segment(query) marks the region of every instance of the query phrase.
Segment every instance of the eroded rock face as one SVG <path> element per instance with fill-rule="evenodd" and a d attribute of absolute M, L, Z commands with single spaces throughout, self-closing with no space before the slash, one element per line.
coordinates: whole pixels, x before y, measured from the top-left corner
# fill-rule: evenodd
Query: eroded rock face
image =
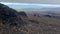
<path fill-rule="evenodd" d="M 19 24 L 22 25 L 23 24 L 23 20 L 19 17 L 17 11 L 5 5 L 0 3 L 0 22 L 1 20 L 3 24 L 11 25 L 15 25 Z"/>

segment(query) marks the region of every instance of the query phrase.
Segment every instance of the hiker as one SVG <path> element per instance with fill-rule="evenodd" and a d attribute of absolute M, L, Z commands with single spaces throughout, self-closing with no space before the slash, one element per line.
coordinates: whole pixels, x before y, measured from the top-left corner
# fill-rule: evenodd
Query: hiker
<path fill-rule="evenodd" d="M 40 17 L 40 13 L 37 13 L 37 16 Z"/>
<path fill-rule="evenodd" d="M 35 14 L 34 12 L 34 16 L 37 16 L 36 12 Z"/>

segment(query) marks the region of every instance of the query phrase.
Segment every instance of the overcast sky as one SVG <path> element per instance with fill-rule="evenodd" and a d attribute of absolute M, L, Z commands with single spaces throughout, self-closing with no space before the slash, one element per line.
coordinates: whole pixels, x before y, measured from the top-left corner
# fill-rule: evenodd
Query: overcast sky
<path fill-rule="evenodd" d="M 34 3 L 45 4 L 60 4 L 60 0 L 0 0 L 0 1 L 5 2 L 13 2 L 24 3 Z"/>

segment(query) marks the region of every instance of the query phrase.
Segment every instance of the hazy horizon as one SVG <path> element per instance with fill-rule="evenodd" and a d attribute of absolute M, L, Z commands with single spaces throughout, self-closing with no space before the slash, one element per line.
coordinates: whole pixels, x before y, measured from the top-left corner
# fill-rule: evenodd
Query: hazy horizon
<path fill-rule="evenodd" d="M 45 8 L 55 8 L 60 7 L 60 5 L 56 5 L 44 4 L 36 4 L 24 3 L 10 3 L 4 2 L 0 2 L 1 3 L 6 5 L 12 8 L 18 8 L 16 9 L 25 8 L 34 8 L 38 9 Z"/>

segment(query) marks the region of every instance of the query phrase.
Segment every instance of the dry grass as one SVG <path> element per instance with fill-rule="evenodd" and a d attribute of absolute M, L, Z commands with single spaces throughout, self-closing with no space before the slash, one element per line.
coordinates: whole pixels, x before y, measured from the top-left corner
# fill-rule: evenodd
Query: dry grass
<path fill-rule="evenodd" d="M 44 17 L 35 17 L 29 16 L 29 18 L 24 18 L 22 17 L 23 20 L 29 24 L 19 27 L 19 28 L 15 26 L 13 27 L 9 27 L 6 25 L 0 24 L 0 34 L 60 34 L 60 20 L 52 18 Z"/>

